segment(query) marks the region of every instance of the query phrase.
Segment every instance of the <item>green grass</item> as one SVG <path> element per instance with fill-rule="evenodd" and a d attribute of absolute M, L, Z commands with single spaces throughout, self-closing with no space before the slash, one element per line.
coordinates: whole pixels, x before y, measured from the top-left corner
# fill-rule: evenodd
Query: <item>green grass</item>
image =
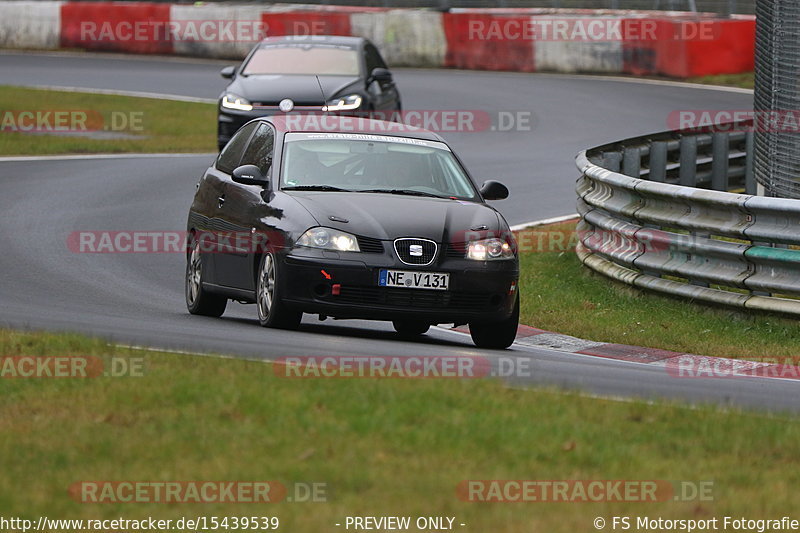
<path fill-rule="evenodd" d="M 106 153 L 193 152 L 211 152 L 216 150 L 216 107 L 212 104 L 182 102 L 145 98 L 0 86 L 0 155 L 36 155 Z M 97 138 L 50 133 L 44 134 L 13 131 L 31 126 L 30 115 L 18 115 L 25 112 L 33 113 L 35 117 L 41 117 L 52 127 L 57 126 L 56 115 L 44 115 L 48 112 L 68 112 L 62 116 L 62 126 L 79 131 L 84 129 L 99 130 L 104 136 L 111 132 L 126 136 L 126 138 Z"/>
<path fill-rule="evenodd" d="M 749 72 L 734 74 L 725 74 L 696 77 L 687 79 L 688 82 L 695 83 L 717 85 L 728 86 L 751 89 L 754 89 L 754 72 Z"/>
<path fill-rule="evenodd" d="M 800 352 L 800 326 L 796 320 L 762 314 L 752 314 L 701 305 L 645 292 L 610 280 L 582 266 L 573 250 L 561 252 L 521 254 L 521 290 L 522 297 L 521 322 L 535 327 L 597 341 L 644 346 L 705 355 L 745 358 L 762 357 L 797 357 Z M 547 228 L 553 232 L 571 232 L 574 228 L 574 222 Z"/>
<path fill-rule="evenodd" d="M 796 421 L 703 407 L 690 410 L 676 405 L 616 402 L 545 390 L 508 389 L 491 380 L 283 379 L 276 377 L 270 365 L 256 362 L 137 351 L 107 346 L 102 342 L 73 335 L 34 334 L 0 330 L 2 355 L 97 355 L 144 359 L 144 376 L 84 379 L 0 379 L 0 503 L 4 516 L 67 518 L 117 518 L 276 515 L 287 532 L 333 531 L 347 515 L 412 515 L 455 516 L 465 532 L 588 531 L 595 516 L 623 515 L 698 518 L 727 515 L 781 516 L 796 507 L 792 487 L 800 483 L 797 458 L 800 453 L 800 426 Z M 610 479 L 714 481 L 713 501 L 646 503 L 469 503 L 457 498 L 457 483 L 469 479 L 581 480 Z M 67 488 L 78 481 L 266 480 L 327 483 L 329 497 L 327 503 L 222 504 L 78 503 L 68 495 Z"/>

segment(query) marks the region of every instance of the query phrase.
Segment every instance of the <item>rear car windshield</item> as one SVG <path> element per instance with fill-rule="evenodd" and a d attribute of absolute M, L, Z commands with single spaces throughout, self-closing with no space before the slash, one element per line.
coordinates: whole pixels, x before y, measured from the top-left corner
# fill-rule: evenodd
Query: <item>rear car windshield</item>
<path fill-rule="evenodd" d="M 286 189 L 325 186 L 357 192 L 405 191 L 446 198 L 477 200 L 476 191 L 463 168 L 447 146 L 440 142 L 377 135 L 317 134 L 288 133 L 286 137 L 282 168 L 282 187 Z"/>
<path fill-rule="evenodd" d="M 359 76 L 359 65 L 357 49 L 351 47 L 328 45 L 288 44 L 280 45 L 265 45 L 259 48 L 251 57 L 243 69 L 243 74 L 248 75 L 274 74 L 297 75 L 336 75 Z"/>

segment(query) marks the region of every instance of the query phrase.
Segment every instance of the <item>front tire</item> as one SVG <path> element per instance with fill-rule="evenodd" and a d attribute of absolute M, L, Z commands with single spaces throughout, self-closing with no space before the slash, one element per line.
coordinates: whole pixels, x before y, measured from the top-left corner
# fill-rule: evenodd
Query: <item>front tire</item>
<path fill-rule="evenodd" d="M 509 347 L 514 342 L 517 332 L 519 320 L 519 292 L 517 296 L 512 314 L 506 319 L 500 322 L 480 323 L 470 323 L 469 326 L 471 336 L 475 345 L 480 348 L 495 349 L 504 349 Z"/>
<path fill-rule="evenodd" d="M 259 322 L 262 327 L 289 329 L 296 329 L 300 324 L 302 317 L 302 312 L 287 309 L 282 300 L 283 294 L 283 275 L 278 260 L 272 252 L 268 252 L 261 258 L 256 283 L 256 300 Z"/>
<path fill-rule="evenodd" d="M 185 276 L 185 296 L 187 308 L 191 314 L 204 316 L 219 317 L 224 313 L 227 305 L 227 298 L 210 293 L 204 289 L 202 285 L 203 281 L 202 260 L 199 240 L 192 238 L 191 247 L 191 251 L 187 262 Z"/>
<path fill-rule="evenodd" d="M 421 335 L 427 332 L 431 325 L 425 322 L 410 320 L 404 320 L 402 321 L 393 321 L 393 326 L 396 332 L 402 336 L 407 337 L 413 337 Z"/>

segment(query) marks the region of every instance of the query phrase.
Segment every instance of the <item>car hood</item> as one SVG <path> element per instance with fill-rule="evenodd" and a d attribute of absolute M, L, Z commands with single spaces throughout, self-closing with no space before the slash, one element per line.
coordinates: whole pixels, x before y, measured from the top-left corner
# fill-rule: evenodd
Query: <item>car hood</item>
<path fill-rule="evenodd" d="M 235 81 L 229 85 L 225 92 L 230 92 L 254 102 L 263 103 L 277 103 L 286 98 L 290 98 L 297 103 L 302 105 L 313 104 L 322 104 L 323 100 L 320 83 L 327 99 L 337 96 L 348 89 L 355 90 L 361 78 L 346 76 L 320 76 L 318 84 L 316 76 L 296 75 L 252 75 L 247 77 L 241 76 L 237 77 Z"/>
<path fill-rule="evenodd" d="M 496 232 L 505 231 L 500 226 L 500 220 L 495 210 L 481 203 L 453 200 L 374 193 L 303 192 L 294 191 L 288 194 L 309 211 L 319 224 L 362 236 L 386 240 L 391 240 L 402 237 L 416 237 L 429 239 L 439 242 L 464 242 L 465 232 L 485 230 Z"/>

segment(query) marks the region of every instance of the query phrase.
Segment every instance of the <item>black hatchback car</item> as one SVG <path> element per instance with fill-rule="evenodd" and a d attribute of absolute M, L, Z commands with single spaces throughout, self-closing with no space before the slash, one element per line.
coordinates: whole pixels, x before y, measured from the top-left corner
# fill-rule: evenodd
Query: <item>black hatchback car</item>
<path fill-rule="evenodd" d="M 304 312 L 339 318 L 354 318 L 392 321 L 397 332 L 406 336 L 424 334 L 432 324 L 468 324 L 477 347 L 506 348 L 516 337 L 519 311 L 518 277 L 519 271 L 516 244 L 505 219 L 484 201 L 508 197 L 506 186 L 490 180 L 478 188 L 448 145 L 436 133 L 396 123 L 349 117 L 277 116 L 255 119 L 240 129 L 201 178 L 189 213 L 185 300 L 191 314 L 222 316 L 229 299 L 256 305 L 259 322 L 266 327 L 297 328 Z"/>
<path fill-rule="evenodd" d="M 241 126 L 255 117 L 295 112 L 364 115 L 377 111 L 386 116 L 401 110 L 401 99 L 392 76 L 378 50 L 369 40 L 359 37 L 329 36 L 285 36 L 266 39 L 255 46 L 238 67 L 229 66 L 221 69 L 221 75 L 232 80 L 219 97 L 218 110 L 218 145 L 220 150 Z"/>

